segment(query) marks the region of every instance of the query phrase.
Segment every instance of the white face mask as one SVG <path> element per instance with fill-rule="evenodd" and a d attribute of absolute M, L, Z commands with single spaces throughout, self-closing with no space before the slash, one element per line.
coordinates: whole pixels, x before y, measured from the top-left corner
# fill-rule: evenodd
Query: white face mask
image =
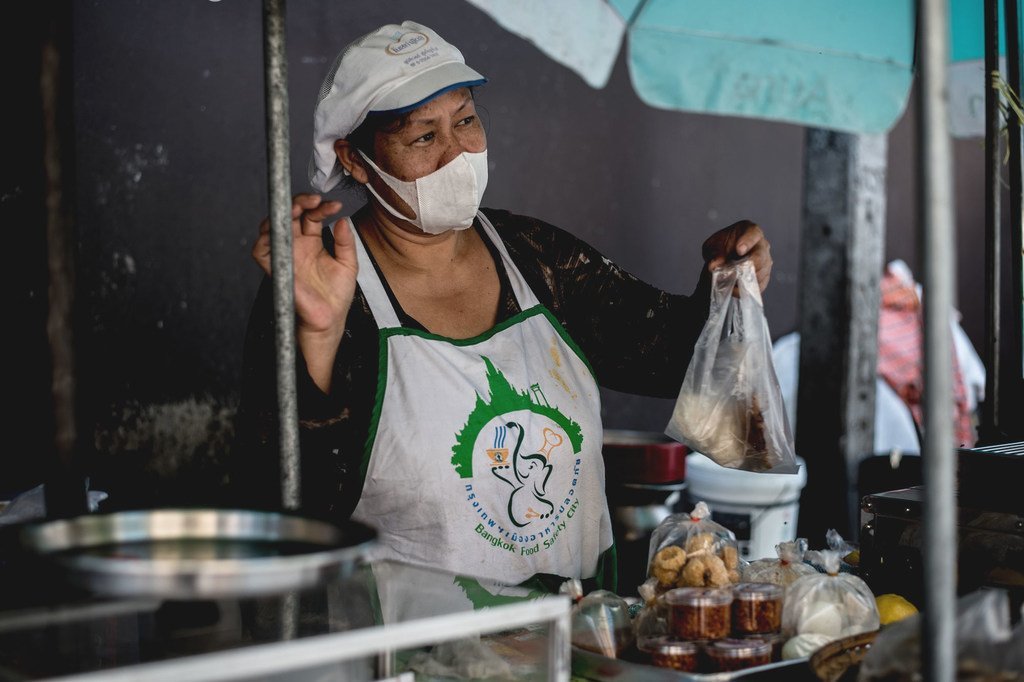
<path fill-rule="evenodd" d="M 371 184 L 367 183 L 366 187 L 388 212 L 395 217 L 413 224 L 425 232 L 431 234 L 440 234 L 453 229 L 458 230 L 470 227 L 475 217 L 485 190 L 488 178 L 487 151 L 476 153 L 464 152 L 441 168 L 425 176 L 412 181 L 403 181 L 383 171 L 360 150 L 359 153 L 389 187 L 415 211 L 416 217 L 410 218 L 402 214 L 381 197 Z"/>

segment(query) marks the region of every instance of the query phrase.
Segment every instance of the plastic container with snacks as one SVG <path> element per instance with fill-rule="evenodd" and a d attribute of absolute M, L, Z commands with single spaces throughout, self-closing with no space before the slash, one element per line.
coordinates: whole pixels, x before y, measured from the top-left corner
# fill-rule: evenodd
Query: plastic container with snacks
<path fill-rule="evenodd" d="M 697 672 L 700 663 L 701 647 L 697 642 L 682 640 L 667 635 L 638 641 L 638 648 L 653 665 L 685 672 Z"/>
<path fill-rule="evenodd" d="M 707 643 L 704 647 L 704 652 L 711 672 L 729 672 L 767 664 L 771 663 L 772 645 L 767 641 L 752 639 L 725 639 Z"/>
<path fill-rule="evenodd" d="M 731 606 L 733 595 L 731 590 L 716 588 L 678 588 L 667 593 L 664 598 L 668 608 L 668 625 L 671 634 L 683 640 L 714 640 L 728 637 L 731 631 Z"/>
<path fill-rule="evenodd" d="M 739 639 L 748 640 L 763 641 L 768 642 L 771 646 L 771 662 L 777 662 L 783 660 L 783 648 L 788 639 L 787 635 L 781 631 L 779 632 L 754 635 L 748 635 L 737 638 Z"/>
<path fill-rule="evenodd" d="M 774 633 L 781 630 L 784 587 L 771 583 L 741 583 L 734 588 L 732 607 L 732 629 L 738 636 Z"/>

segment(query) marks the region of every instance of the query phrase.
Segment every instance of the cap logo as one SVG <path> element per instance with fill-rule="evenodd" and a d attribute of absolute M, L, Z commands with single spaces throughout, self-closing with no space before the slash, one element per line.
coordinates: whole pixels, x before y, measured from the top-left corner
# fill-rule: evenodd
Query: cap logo
<path fill-rule="evenodd" d="M 392 55 L 399 56 L 411 50 L 417 49 L 429 42 L 429 38 L 425 34 L 418 32 L 411 32 L 404 34 L 385 48 L 388 53 Z"/>

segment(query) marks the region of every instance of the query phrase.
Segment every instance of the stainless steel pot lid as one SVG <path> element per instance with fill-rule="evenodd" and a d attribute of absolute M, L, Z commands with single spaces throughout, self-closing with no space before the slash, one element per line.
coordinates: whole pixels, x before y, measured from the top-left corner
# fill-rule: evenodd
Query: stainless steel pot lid
<path fill-rule="evenodd" d="M 53 563 L 65 572 L 70 582 L 102 597 L 154 597 L 188 599 L 268 593 L 309 587 L 332 575 L 346 573 L 366 556 L 375 541 L 374 530 L 350 520 L 343 525 L 282 513 L 245 510 L 207 509 L 155 509 L 89 515 L 68 519 L 27 524 L 19 531 L 19 543 L 24 550 Z"/>

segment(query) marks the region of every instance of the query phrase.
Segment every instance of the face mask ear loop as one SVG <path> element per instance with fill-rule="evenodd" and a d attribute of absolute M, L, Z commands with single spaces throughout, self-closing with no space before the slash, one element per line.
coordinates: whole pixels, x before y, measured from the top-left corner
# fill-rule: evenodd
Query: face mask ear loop
<path fill-rule="evenodd" d="M 411 186 L 415 194 L 415 183 L 408 183 L 392 176 L 381 169 L 365 154 L 360 150 L 356 150 L 365 161 L 392 190 L 409 205 L 413 212 L 417 212 L 414 204 L 418 203 L 415 198 L 407 196 L 402 185 Z M 377 200 L 393 217 L 406 221 L 423 229 L 419 215 L 410 218 L 400 212 L 388 202 L 373 188 L 372 184 L 368 181 L 365 185 L 368 190 Z"/>
<path fill-rule="evenodd" d="M 417 218 L 410 218 L 402 214 L 383 198 L 369 182 L 364 185 L 367 189 L 386 210 L 394 217 L 413 224 L 422 229 Z"/>

